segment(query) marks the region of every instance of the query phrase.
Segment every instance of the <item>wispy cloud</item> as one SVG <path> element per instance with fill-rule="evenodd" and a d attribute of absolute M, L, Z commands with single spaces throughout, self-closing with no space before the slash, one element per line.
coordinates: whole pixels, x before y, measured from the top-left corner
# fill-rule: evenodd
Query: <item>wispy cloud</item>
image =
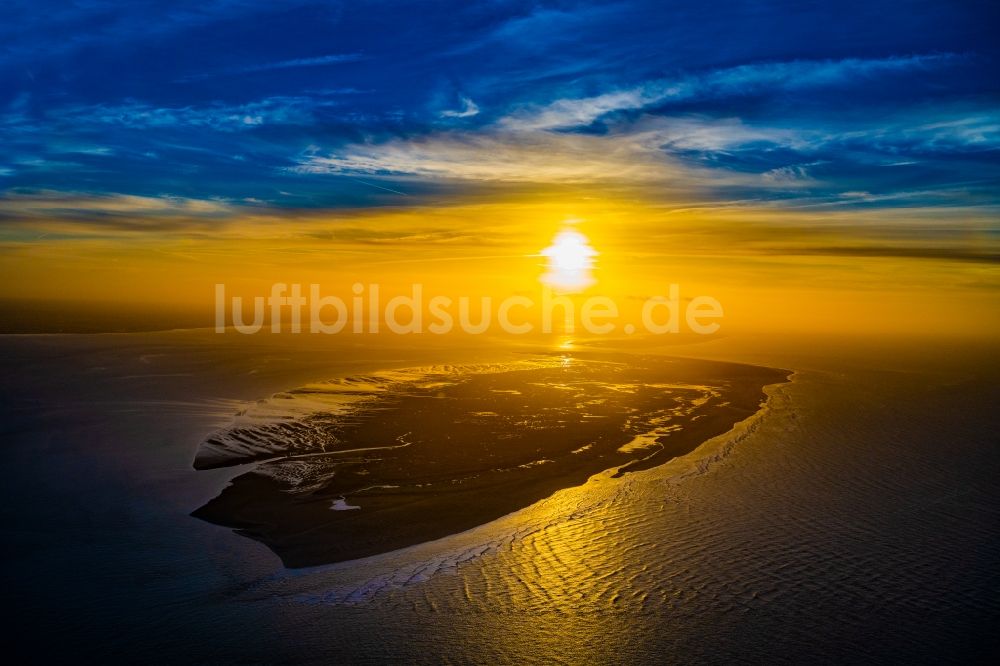
<path fill-rule="evenodd" d="M 348 53 L 344 54 L 331 54 L 313 57 L 299 58 L 227 68 L 183 77 L 178 81 L 196 81 L 221 76 L 227 76 L 295 68 L 325 66 L 355 62 L 365 59 L 365 55 L 358 53 Z"/>
<path fill-rule="evenodd" d="M 839 60 L 781 62 L 744 65 L 676 78 L 650 81 L 629 88 L 577 99 L 560 99 L 542 106 L 527 106 L 506 117 L 503 122 L 508 127 L 519 129 L 562 129 L 588 125 L 608 114 L 618 111 L 640 110 L 651 106 L 763 93 L 857 84 L 874 77 L 947 66 L 961 57 L 952 54 L 932 54 L 876 59 L 851 58 Z"/>
<path fill-rule="evenodd" d="M 462 104 L 462 108 L 458 110 L 448 110 L 442 111 L 440 115 L 443 117 L 452 118 L 465 118 L 478 115 L 480 111 L 479 107 L 468 97 L 462 96 L 460 100 Z"/>
<path fill-rule="evenodd" d="M 42 190 L 44 191 L 12 192 L 0 196 L 0 229 L 10 231 L 33 229 L 58 234 L 66 233 L 90 235 L 116 231 L 147 231 L 181 229 L 194 225 L 202 225 L 232 218 L 240 208 L 222 199 L 199 199 L 167 195 L 157 196 L 141 196 L 121 194 L 101 194 Z"/>
<path fill-rule="evenodd" d="M 411 175 L 423 177 L 462 180 L 521 182 L 586 182 L 608 177 L 610 172 L 622 178 L 649 179 L 662 172 L 662 165 L 655 158 L 655 149 L 641 147 L 631 142 L 609 142 L 600 137 L 545 135 L 527 137 L 510 134 L 496 135 L 481 133 L 441 133 L 418 138 L 393 140 L 373 145 L 351 145 L 331 156 L 307 155 L 296 170 L 301 173 L 361 173 L 379 175 Z"/>
<path fill-rule="evenodd" d="M 337 106 L 336 101 L 312 97 L 292 96 L 278 96 L 241 104 L 226 104 L 218 102 L 202 106 L 168 107 L 157 107 L 133 99 L 117 105 L 75 106 L 51 111 L 50 116 L 76 124 L 95 124 L 118 125 L 135 128 L 199 127 L 227 131 L 244 130 L 267 124 L 309 124 L 315 120 L 314 113 L 319 108 Z"/>
<path fill-rule="evenodd" d="M 641 110 L 671 102 L 827 86 L 850 85 L 894 73 L 944 67 L 959 57 L 949 54 L 828 61 L 797 61 L 747 65 L 694 74 L 672 80 L 658 80 L 589 97 L 560 99 L 544 105 L 517 108 L 488 125 L 345 146 L 326 156 L 315 150 L 300 158 L 299 173 L 402 175 L 431 179 L 524 182 L 649 182 L 659 180 L 750 185 L 747 173 L 701 170 L 679 164 L 671 155 L 726 155 L 734 152 L 786 150 L 805 156 L 859 142 L 893 154 L 905 153 L 907 148 L 978 149 L 995 146 L 999 140 L 994 114 L 901 118 L 878 125 L 828 124 L 820 128 L 800 123 L 749 123 L 738 119 L 689 114 L 682 116 L 651 114 L 611 119 L 615 111 Z M 765 166 L 753 183 L 755 187 L 785 189 L 813 182 L 809 168 L 823 162 L 815 160 Z M 479 108 L 464 96 L 462 109 L 442 112 L 443 117 L 462 118 L 477 115 Z M 601 134 L 568 133 L 563 130 L 584 126 L 609 116 Z"/>
<path fill-rule="evenodd" d="M 806 183 L 812 180 L 809 170 L 809 168 L 820 164 L 823 162 L 814 162 L 807 164 L 796 164 L 779 167 L 766 171 L 762 174 L 762 178 L 769 183 L 779 184 L 796 185 Z"/>
<path fill-rule="evenodd" d="M 546 132 L 517 133 L 501 130 L 494 132 L 441 132 L 416 138 L 396 139 L 380 143 L 350 145 L 331 155 L 304 153 L 294 173 L 413 177 L 429 180 L 533 184 L 600 184 L 605 187 L 657 184 L 661 193 L 673 192 L 687 196 L 706 183 L 736 180 L 749 184 L 750 180 L 742 175 L 708 171 L 679 164 L 660 149 L 662 137 L 655 132 L 639 132 L 600 136 Z"/>
<path fill-rule="evenodd" d="M 855 121 L 821 127 L 793 126 L 776 119 L 775 124 L 747 123 L 735 118 L 647 116 L 609 126 L 603 133 L 582 133 L 513 127 L 503 119 L 490 126 L 346 145 L 327 153 L 315 147 L 300 157 L 295 173 L 411 177 L 426 181 L 471 181 L 544 184 L 563 183 L 629 187 L 658 197 L 684 190 L 687 196 L 719 195 L 727 188 L 737 188 L 739 197 L 793 196 L 793 192 L 808 189 L 813 200 L 839 199 L 844 175 L 828 179 L 830 174 L 851 169 L 851 164 L 883 169 L 888 155 L 897 163 L 899 157 L 931 150 L 940 154 L 971 154 L 1000 148 L 999 116 L 988 113 L 964 115 L 959 111 L 942 110 L 930 117 L 927 111 L 867 124 Z"/>
<path fill-rule="evenodd" d="M 899 246 L 878 245 L 872 246 L 787 246 L 771 249 L 770 254 L 857 257 L 899 258 L 942 260 L 991 264 L 1000 264 L 1000 253 L 995 248 L 983 249 L 974 249 L 966 247 L 947 247 L 920 245 L 907 245 Z"/>

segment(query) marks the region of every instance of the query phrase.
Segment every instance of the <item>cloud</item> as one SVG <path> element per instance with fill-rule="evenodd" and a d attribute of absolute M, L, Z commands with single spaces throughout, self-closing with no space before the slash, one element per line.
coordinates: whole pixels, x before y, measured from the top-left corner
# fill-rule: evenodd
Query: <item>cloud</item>
<path fill-rule="evenodd" d="M 601 79 L 579 76 L 545 83 L 545 87 L 521 86 L 501 94 L 472 75 L 460 90 L 472 90 L 486 112 L 470 97 L 462 94 L 443 111 L 440 95 L 406 112 L 410 89 L 387 92 L 376 83 L 359 105 L 341 95 L 362 92 L 353 87 L 321 87 L 313 80 L 296 95 L 278 95 L 244 102 L 205 101 L 193 86 L 194 99 L 169 106 L 133 99 L 96 104 L 60 104 L 59 99 L 17 97 L 0 115 L 0 126 L 13 137 L 3 163 L 17 170 L 3 179 L 13 187 L 71 188 L 85 169 L 99 170 L 102 186 L 110 191 L 172 191 L 180 175 L 199 174 L 195 191 L 231 196 L 236 200 L 249 196 L 290 205 L 357 205 L 382 201 L 378 190 L 420 198 L 430 193 L 483 191 L 465 183 L 576 184 L 613 187 L 653 198 L 672 196 L 708 201 L 713 198 L 845 203 L 840 192 L 867 189 L 889 205 L 904 176 L 912 189 L 927 189 L 934 179 L 955 183 L 983 164 L 981 179 L 991 176 L 988 153 L 1000 147 L 1000 113 L 981 102 L 957 106 L 900 107 L 887 97 L 878 113 L 830 113 L 814 104 L 803 109 L 762 99 L 732 100 L 736 96 L 782 95 L 787 91 L 858 86 L 901 73 L 917 73 L 946 67 L 963 58 L 945 54 L 878 58 L 755 63 L 649 80 L 626 88 L 588 88 L 600 94 L 572 96 L 582 85 L 597 86 Z M 346 53 L 254 64 L 215 73 L 281 70 L 354 61 L 360 54 Z M 271 179 L 288 177 L 289 172 L 305 175 L 328 174 L 342 179 L 299 178 L 296 195 L 267 196 Z M 106 153 L 69 150 L 59 137 L 72 137 L 77 145 L 97 145 Z M 512 93 L 540 101 L 503 106 Z M 941 175 L 941 156 L 947 156 L 953 177 Z M 571 19 L 543 14 L 538 25 Z M 910 164 L 891 176 L 884 164 Z M 442 121 L 427 119 L 427 108 L 435 110 Z M 323 148 L 302 151 L 310 143 L 323 143 Z M 119 159 L 95 159 L 112 151 Z"/>
<path fill-rule="evenodd" d="M 316 57 L 300 58 L 229 68 L 183 77 L 178 81 L 193 81 L 202 80 L 219 76 L 226 76 L 294 68 L 322 66 L 355 62 L 365 59 L 364 54 L 354 53 L 345 54 L 330 54 Z"/>
<path fill-rule="evenodd" d="M 815 132 L 802 128 L 761 126 L 748 124 L 737 118 L 715 118 L 698 115 L 676 117 L 650 117 L 642 119 L 631 125 L 633 130 L 655 135 L 657 143 L 662 150 L 673 153 L 699 152 L 704 153 L 717 153 L 740 150 L 746 147 L 773 147 L 778 146 L 795 149 L 804 149 L 821 139 Z"/>
<path fill-rule="evenodd" d="M 577 183 L 623 181 L 648 181 L 668 177 L 670 168 L 654 143 L 648 143 L 649 136 L 596 137 L 583 135 L 451 132 L 406 139 L 394 139 L 383 143 L 350 145 L 330 156 L 314 154 L 305 155 L 295 170 L 300 173 L 408 175 L 434 179 L 531 183 Z"/>
<path fill-rule="evenodd" d="M 886 246 L 806 246 L 800 247 L 788 246 L 772 249 L 771 254 L 887 258 L 907 258 L 970 262 L 990 264 L 1000 264 L 1000 252 L 959 247 L 921 246 Z"/>
<path fill-rule="evenodd" d="M 768 170 L 761 175 L 764 180 L 771 183 L 791 185 L 804 183 L 812 180 L 808 169 L 823 162 L 814 162 L 807 164 L 802 164 L 788 165 Z"/>
<path fill-rule="evenodd" d="M 199 199 L 165 195 L 156 197 L 121 194 L 101 194 L 53 191 L 10 192 L 0 196 L 0 229 L 21 228 L 41 230 L 53 233 L 101 233 L 112 230 L 159 230 L 184 228 L 191 225 L 232 218 L 239 209 L 226 201 L 218 199 Z"/>
<path fill-rule="evenodd" d="M 616 183 L 690 185 L 736 183 L 761 187 L 761 180 L 719 169 L 709 170 L 675 160 L 673 154 L 727 151 L 762 145 L 807 147 L 818 138 L 803 135 L 791 129 L 750 127 L 737 119 L 717 119 L 695 116 L 678 118 L 650 117 L 616 127 L 604 134 L 583 134 L 511 127 L 503 118 L 494 125 L 473 129 L 453 130 L 376 142 L 346 145 L 327 155 L 313 145 L 300 156 L 297 173 L 355 174 L 409 176 L 430 179 L 530 183 Z M 783 184 L 776 173 L 770 184 Z"/>
<path fill-rule="evenodd" d="M 926 153 L 949 153 L 973 150 L 990 151 L 1000 147 L 1000 110 L 968 114 L 944 113 L 932 118 L 912 117 L 908 123 L 890 122 L 883 128 L 849 135 L 850 139 L 868 142 L 874 147 L 885 147 L 890 150 L 895 146 L 907 146 L 911 152 Z"/>
<path fill-rule="evenodd" d="M 887 163 L 884 155 L 984 153 L 1000 148 L 1000 109 L 925 108 L 909 110 L 900 114 L 887 114 L 873 120 L 866 118 L 846 118 L 821 124 L 780 118 L 767 121 L 746 122 L 738 118 L 719 118 L 703 115 L 669 116 L 648 116 L 620 124 L 619 131 L 656 133 L 664 151 L 681 154 L 690 152 L 716 154 L 750 151 L 763 155 L 781 149 L 804 155 L 820 155 L 828 152 L 843 159 L 871 161 L 881 165 L 912 166 L 917 161 L 893 159 Z M 817 166 L 817 162 L 798 166 Z"/>
<path fill-rule="evenodd" d="M 614 15 L 617 8 L 614 4 L 607 6 L 593 5 L 583 3 L 564 9 L 557 9 L 535 6 L 526 14 L 517 13 L 505 19 L 482 34 L 474 34 L 470 40 L 459 43 L 446 50 L 446 54 L 464 57 L 473 52 L 494 51 L 501 49 L 507 52 L 516 51 L 533 55 L 575 44 L 580 39 L 580 31 L 596 25 L 600 21 Z"/>
<path fill-rule="evenodd" d="M 454 118 L 463 118 L 475 116 L 480 112 L 479 107 L 469 98 L 461 95 L 462 108 L 459 110 L 448 110 L 442 111 L 440 115 L 443 117 Z"/>
<path fill-rule="evenodd" d="M 577 99 L 561 99 L 542 106 L 528 106 L 503 119 L 504 124 L 513 129 L 563 129 L 588 125 L 610 113 L 644 109 L 650 106 L 773 92 L 799 90 L 859 83 L 871 77 L 942 67 L 954 62 L 960 58 L 952 53 L 873 59 L 850 58 L 839 60 L 781 62 L 744 65 L 671 79 L 650 81 L 630 88 Z"/>
<path fill-rule="evenodd" d="M 321 108 L 336 106 L 337 102 L 310 97 L 290 96 L 278 96 L 241 104 L 227 104 L 216 102 L 204 106 L 156 107 L 133 99 L 117 105 L 77 106 L 52 110 L 50 116 L 77 126 L 92 124 L 119 125 L 131 128 L 199 127 L 227 131 L 239 131 L 267 124 L 312 124 L 315 120 L 314 113 Z"/>
<path fill-rule="evenodd" d="M 927 150 L 973 155 L 1000 147 L 996 118 L 988 112 L 964 116 L 960 110 L 940 110 L 936 117 L 919 110 L 909 115 L 870 122 L 856 119 L 820 127 L 802 126 L 776 119 L 773 125 L 748 123 L 736 118 L 715 118 L 699 115 L 676 117 L 650 115 L 609 125 L 604 133 L 580 133 L 541 129 L 514 128 L 502 118 L 490 125 L 348 144 L 327 152 L 316 148 L 301 154 L 293 171 L 300 174 L 361 175 L 433 182 L 459 181 L 484 183 L 569 184 L 628 191 L 648 197 L 681 200 L 780 200 L 785 205 L 845 205 L 848 201 L 840 193 L 856 189 L 859 177 L 880 193 L 870 202 L 890 206 L 940 197 L 922 188 L 920 195 L 895 191 L 901 183 L 884 167 L 887 154 L 896 157 Z M 954 177 L 944 182 L 938 174 L 927 176 L 929 182 L 948 188 L 969 176 L 968 171 L 954 171 Z M 983 188 L 962 187 L 963 196 L 986 197 Z M 972 175 L 981 180 L 996 172 L 986 164 Z M 911 184 L 922 176 L 916 173 L 908 175 Z"/>

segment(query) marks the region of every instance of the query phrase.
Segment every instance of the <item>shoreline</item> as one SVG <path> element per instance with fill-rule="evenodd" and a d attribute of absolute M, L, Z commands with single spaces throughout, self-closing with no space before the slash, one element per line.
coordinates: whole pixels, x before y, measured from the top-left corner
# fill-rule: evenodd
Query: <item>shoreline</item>
<path fill-rule="evenodd" d="M 286 430 L 303 429 L 326 449 L 306 462 L 302 432 L 297 432 L 285 451 L 270 451 L 266 460 L 236 456 L 230 464 L 255 462 L 252 470 L 235 477 L 220 495 L 191 514 L 268 545 L 288 568 L 316 566 L 377 555 L 463 532 L 534 504 L 560 490 L 584 484 L 592 475 L 613 470 L 616 477 L 657 466 L 690 452 L 761 410 L 767 401 L 765 386 L 788 382 L 791 371 L 738 364 L 663 357 L 614 356 L 617 366 L 601 366 L 610 355 L 573 354 L 575 368 L 551 367 L 463 376 L 458 386 L 443 386 L 455 378 L 446 374 L 434 378 L 428 391 L 404 383 L 351 416 L 314 414 L 294 422 L 268 426 L 262 439 L 272 443 Z M 398 451 L 376 445 L 412 432 L 415 444 Z M 626 447 L 638 434 L 651 439 L 648 447 L 637 452 Z M 607 374 L 636 383 L 606 384 L 598 380 Z M 246 427 L 234 437 L 243 444 L 254 435 Z M 358 449 L 378 449 L 386 458 L 368 457 Z M 338 502 L 361 510 L 337 511 Z M 497 410 L 475 411 L 479 406 L 496 404 Z M 581 397 L 595 404 L 580 405 Z M 628 361 L 639 365 L 623 369 Z M 660 431 L 664 418 L 669 428 Z"/>

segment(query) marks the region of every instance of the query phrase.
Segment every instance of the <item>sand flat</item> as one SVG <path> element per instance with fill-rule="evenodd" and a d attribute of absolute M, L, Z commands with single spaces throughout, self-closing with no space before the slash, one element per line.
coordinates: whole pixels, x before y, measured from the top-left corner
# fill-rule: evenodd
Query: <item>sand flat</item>
<path fill-rule="evenodd" d="M 764 386 L 786 380 L 787 371 L 729 363 L 601 353 L 554 353 L 506 363 L 412 368 L 363 377 L 343 378 L 277 394 L 255 409 L 269 418 L 255 420 L 241 412 L 229 426 L 205 438 L 194 463 L 199 469 L 258 462 L 192 515 L 264 542 L 290 567 L 309 566 L 365 557 L 457 533 L 525 507 L 560 489 L 583 484 L 590 476 L 611 469 L 618 475 L 653 467 L 688 452 L 761 408 Z M 317 407 L 317 396 L 324 396 L 332 408 Z M 347 506 L 359 509 L 330 511 Z"/>

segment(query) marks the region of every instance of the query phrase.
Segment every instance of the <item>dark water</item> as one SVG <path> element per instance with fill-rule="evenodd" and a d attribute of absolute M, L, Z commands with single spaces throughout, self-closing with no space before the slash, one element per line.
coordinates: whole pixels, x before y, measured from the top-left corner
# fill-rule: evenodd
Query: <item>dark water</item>
<path fill-rule="evenodd" d="M 998 646 L 995 629 L 1000 619 L 1000 463 L 997 378 L 984 359 L 886 362 L 877 355 L 852 363 L 774 353 L 759 359 L 799 371 L 792 383 L 773 390 L 766 412 L 683 458 L 618 479 L 602 475 L 510 516 L 462 534 L 362 561 L 287 572 L 266 548 L 186 515 L 211 497 L 233 470 L 191 471 L 196 444 L 236 403 L 330 374 L 336 359 L 317 371 L 311 350 L 227 349 L 184 337 L 83 342 L 4 340 L 4 578 L 16 651 L 37 657 L 138 658 L 153 661 L 235 661 L 587 663 L 729 661 L 780 663 L 928 663 L 985 661 Z M 371 361 L 373 367 L 410 365 L 414 359 L 396 351 Z"/>

